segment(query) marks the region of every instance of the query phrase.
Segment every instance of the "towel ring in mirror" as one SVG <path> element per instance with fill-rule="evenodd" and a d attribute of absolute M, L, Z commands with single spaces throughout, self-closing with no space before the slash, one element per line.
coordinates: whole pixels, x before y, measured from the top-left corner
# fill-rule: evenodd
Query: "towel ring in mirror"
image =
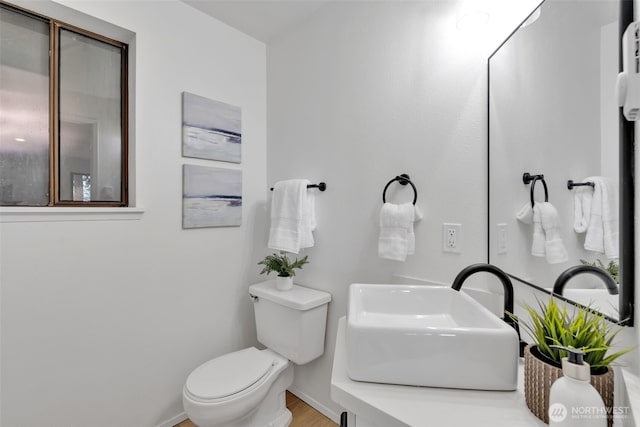
<path fill-rule="evenodd" d="M 547 202 L 549 201 L 548 188 L 543 174 L 537 175 L 532 175 L 527 172 L 523 173 L 523 182 L 526 184 L 530 184 L 530 198 L 532 209 L 535 204 L 534 194 L 535 192 L 535 185 L 538 180 L 542 182 L 544 188 L 545 200 L 543 201 Z"/>

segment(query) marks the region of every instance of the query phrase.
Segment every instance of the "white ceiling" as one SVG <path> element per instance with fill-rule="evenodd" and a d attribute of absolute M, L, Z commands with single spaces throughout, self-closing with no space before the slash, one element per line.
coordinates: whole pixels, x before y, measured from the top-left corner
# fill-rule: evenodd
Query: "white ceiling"
<path fill-rule="evenodd" d="M 305 19 L 331 0 L 181 0 L 185 3 L 257 39 L 266 43 L 289 27 Z"/>

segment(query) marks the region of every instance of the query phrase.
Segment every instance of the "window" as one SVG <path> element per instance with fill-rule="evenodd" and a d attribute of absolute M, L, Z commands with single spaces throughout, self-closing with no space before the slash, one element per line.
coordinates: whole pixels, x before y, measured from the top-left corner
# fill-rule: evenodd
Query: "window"
<path fill-rule="evenodd" d="M 0 206 L 124 206 L 128 205 L 127 88 L 127 45 L 112 39 L 0 2 Z"/>

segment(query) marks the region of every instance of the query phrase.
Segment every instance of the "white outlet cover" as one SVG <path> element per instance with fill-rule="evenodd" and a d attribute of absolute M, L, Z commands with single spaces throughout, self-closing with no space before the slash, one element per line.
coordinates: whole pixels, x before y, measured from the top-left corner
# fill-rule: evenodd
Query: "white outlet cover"
<path fill-rule="evenodd" d="M 443 252 L 457 253 L 461 253 L 461 224 L 453 223 L 443 223 Z"/>

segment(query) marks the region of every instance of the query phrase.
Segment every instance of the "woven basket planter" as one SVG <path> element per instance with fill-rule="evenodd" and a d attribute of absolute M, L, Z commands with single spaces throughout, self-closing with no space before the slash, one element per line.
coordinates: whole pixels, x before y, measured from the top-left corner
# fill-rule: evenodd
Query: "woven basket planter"
<path fill-rule="evenodd" d="M 525 362 L 524 374 L 525 399 L 528 407 L 533 414 L 547 424 L 549 423 L 549 394 L 551 386 L 555 380 L 562 376 L 562 369 L 544 361 L 538 355 L 537 346 L 529 344 L 525 349 L 524 364 Z M 613 410 L 614 384 L 614 373 L 612 369 L 607 369 L 607 372 L 597 375 L 591 375 L 591 383 L 600 394 L 608 411 L 608 426 L 612 427 L 613 423 L 612 408 Z"/>

